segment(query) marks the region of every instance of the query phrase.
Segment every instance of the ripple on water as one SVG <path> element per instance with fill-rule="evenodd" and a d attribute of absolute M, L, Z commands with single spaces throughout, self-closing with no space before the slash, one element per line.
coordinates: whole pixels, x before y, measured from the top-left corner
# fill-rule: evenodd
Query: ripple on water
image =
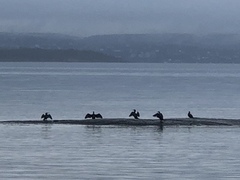
<path fill-rule="evenodd" d="M 0 153 L 1 157 L 0 166 L 0 177 L 4 179 L 159 179 L 179 179 L 179 177 L 186 179 L 216 179 L 239 178 L 240 174 L 239 170 L 240 160 L 239 146 L 237 140 L 240 133 L 240 129 L 233 127 L 195 127 L 191 128 L 183 127 L 167 127 L 162 130 L 152 126 L 146 127 L 97 126 L 44 125 L 21 126 L 17 125 L 0 125 L 0 130 L 2 134 L 0 138 L 1 142 Z"/>

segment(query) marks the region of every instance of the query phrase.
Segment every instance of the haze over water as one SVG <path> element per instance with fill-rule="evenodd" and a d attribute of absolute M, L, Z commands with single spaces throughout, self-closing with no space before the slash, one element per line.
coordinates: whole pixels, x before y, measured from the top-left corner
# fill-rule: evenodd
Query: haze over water
<path fill-rule="evenodd" d="M 99 112 L 105 117 L 127 117 L 133 108 L 141 112 L 141 118 L 152 118 L 152 114 L 159 110 L 163 113 L 165 118 L 174 117 L 186 117 L 189 110 L 196 116 L 201 117 L 239 118 L 239 111 L 240 103 L 239 99 L 240 81 L 239 65 L 231 64 L 106 64 L 71 63 L 1 63 L 0 72 L 0 105 L 1 109 L 0 120 L 27 120 L 40 119 L 41 114 L 47 111 L 51 113 L 54 119 L 82 119 L 87 112 Z M 0 125 L 0 140 L 1 144 L 0 151 L 1 158 L 0 165 L 0 177 L 4 179 L 160 179 L 238 179 L 240 175 L 238 168 L 240 163 L 238 139 L 240 131 L 239 127 L 166 127 L 162 130 L 155 126 L 139 127 L 113 126 L 40 125 Z"/>

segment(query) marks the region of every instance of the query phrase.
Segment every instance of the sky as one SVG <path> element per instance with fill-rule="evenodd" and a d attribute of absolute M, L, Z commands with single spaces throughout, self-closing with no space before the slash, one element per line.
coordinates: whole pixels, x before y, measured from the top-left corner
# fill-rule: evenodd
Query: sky
<path fill-rule="evenodd" d="M 240 0 L 0 0 L 0 32 L 18 32 L 23 33 L 27 32 L 42 33 L 57 33 L 80 36 L 83 37 L 101 34 L 124 34 L 163 33 L 189 33 L 198 34 L 221 33 L 240 33 Z"/>

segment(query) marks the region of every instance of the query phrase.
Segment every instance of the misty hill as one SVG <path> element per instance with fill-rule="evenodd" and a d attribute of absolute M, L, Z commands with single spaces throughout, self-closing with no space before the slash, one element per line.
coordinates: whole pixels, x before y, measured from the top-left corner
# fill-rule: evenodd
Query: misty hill
<path fill-rule="evenodd" d="M 0 48 L 32 48 L 53 49 L 75 49 L 79 42 L 80 42 L 81 38 L 73 36 L 64 35 L 60 34 L 44 33 L 6 33 L 2 32 L 1 34 L 0 32 Z"/>
<path fill-rule="evenodd" d="M 118 59 L 101 53 L 90 51 L 85 51 L 68 49 L 64 50 L 54 49 L 45 49 L 33 48 L 35 49 L 29 48 L 20 48 L 16 49 L 0 49 L 0 61 L 5 62 L 17 62 L 21 61 L 40 62 L 115 62 L 120 60 Z"/>
<path fill-rule="evenodd" d="M 137 34 L 115 35 L 104 35 L 92 36 L 84 38 L 55 34 L 34 34 L 36 33 L 26 34 L 0 33 L 0 48 L 36 48 L 52 50 L 64 50 L 71 49 L 92 51 L 118 58 L 117 60 L 131 62 L 182 62 L 193 63 L 197 62 L 204 63 L 240 63 L 240 35 L 232 34 L 217 34 L 203 35 L 181 34 Z"/>
<path fill-rule="evenodd" d="M 83 39 L 85 49 L 91 49 L 95 51 L 100 51 L 114 56 L 119 57 L 126 59 L 131 62 L 166 62 L 205 63 L 240 63 L 240 36 L 231 34 L 227 35 L 217 34 L 202 36 L 187 34 L 141 34 L 139 35 L 116 35 L 94 36 Z"/>

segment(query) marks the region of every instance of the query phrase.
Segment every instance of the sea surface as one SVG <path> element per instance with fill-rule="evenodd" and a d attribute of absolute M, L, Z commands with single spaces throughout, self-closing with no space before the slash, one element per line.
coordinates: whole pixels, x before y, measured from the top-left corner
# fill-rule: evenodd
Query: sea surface
<path fill-rule="evenodd" d="M 153 118 L 152 115 L 158 111 L 162 112 L 165 118 L 182 117 L 187 117 L 187 112 L 191 111 L 194 116 L 199 117 L 240 119 L 240 65 L 232 64 L 144 64 L 98 63 L 0 63 L 0 121 L 9 120 L 40 120 L 41 113 L 48 112 L 56 119 L 83 119 L 86 113 L 97 112 L 108 118 L 126 118 L 133 109 L 137 109 L 140 113 L 142 118 Z M 165 127 L 162 129 L 156 126 L 141 127 L 137 126 L 95 126 L 73 125 L 52 125 L 48 124 L 38 125 L 0 124 L 0 179 L 51 179 L 148 179 L 192 179 L 200 180 L 205 179 L 240 179 L 240 147 L 239 143 L 240 127 L 194 126 Z"/>

